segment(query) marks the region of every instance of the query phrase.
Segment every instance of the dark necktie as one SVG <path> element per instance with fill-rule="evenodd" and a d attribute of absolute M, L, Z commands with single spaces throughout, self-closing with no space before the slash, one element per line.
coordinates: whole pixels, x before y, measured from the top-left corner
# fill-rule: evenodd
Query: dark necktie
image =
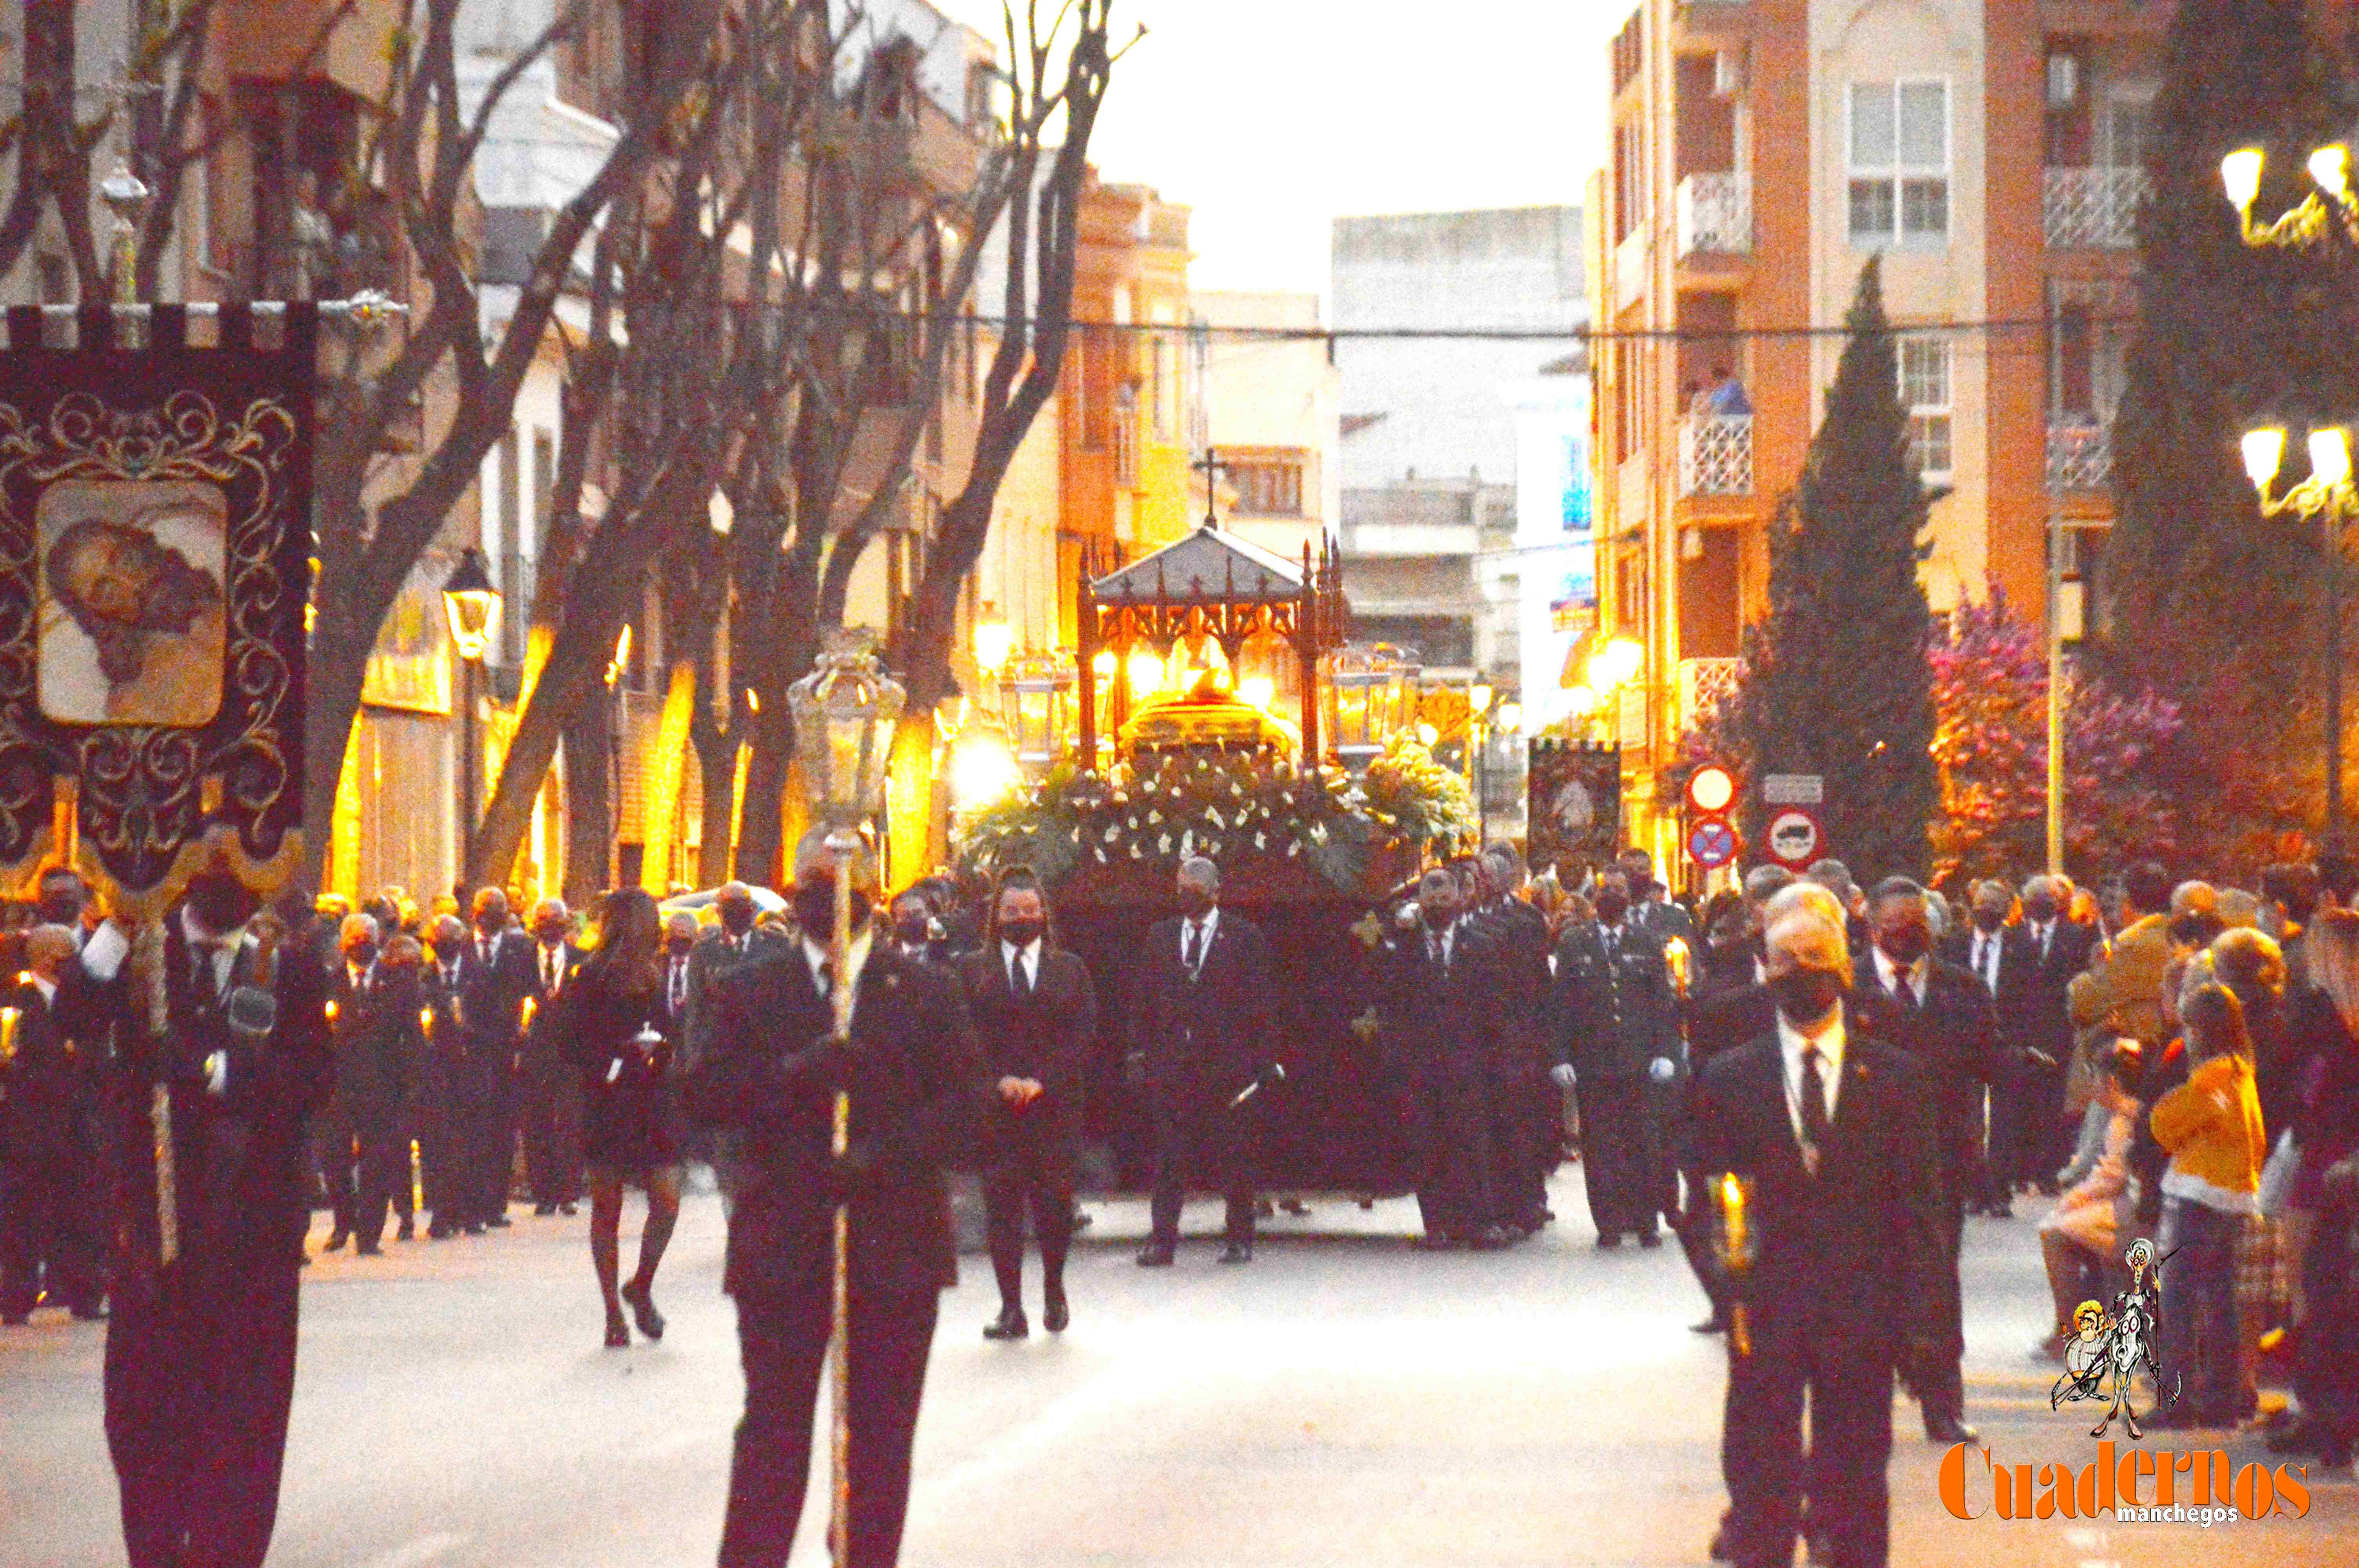
<path fill-rule="evenodd" d="M 217 989 L 214 960 L 222 946 L 219 942 L 200 940 L 190 944 L 191 959 L 190 977 L 192 986 L 201 993 Z"/>
<path fill-rule="evenodd" d="M 1891 993 L 1897 1003 L 1906 1011 L 1913 1013 L 1919 1010 L 1919 1001 L 1910 976 L 1907 970 L 1895 968 Z"/>
<path fill-rule="evenodd" d="M 553 997 L 558 991 L 560 982 L 560 968 L 558 949 L 545 947 L 543 962 L 544 989 L 549 995 Z"/>
<path fill-rule="evenodd" d="M 672 967 L 669 994 L 670 1009 L 676 1013 L 683 1008 L 687 985 L 687 968 L 685 959 L 674 959 Z"/>
<path fill-rule="evenodd" d="M 833 987 L 834 968 L 833 958 L 821 959 L 818 973 L 818 988 L 821 999 L 826 1000 L 832 996 Z"/>
<path fill-rule="evenodd" d="M 1815 1176 L 1818 1154 L 1826 1145 L 1831 1127 L 1825 1102 L 1824 1083 L 1821 1069 L 1821 1054 L 1816 1045 L 1807 1045 L 1801 1055 L 1800 1118 L 1806 1162 Z"/>
<path fill-rule="evenodd" d="M 1016 997 L 1020 1000 L 1028 999 L 1033 989 L 1031 979 L 1023 952 L 1018 950 L 1010 960 L 1010 979 L 1011 989 Z"/>
<path fill-rule="evenodd" d="M 1191 979 L 1197 978 L 1200 963 L 1197 950 L 1201 937 L 1201 928 L 1191 921 L 1183 924 L 1181 961 Z"/>

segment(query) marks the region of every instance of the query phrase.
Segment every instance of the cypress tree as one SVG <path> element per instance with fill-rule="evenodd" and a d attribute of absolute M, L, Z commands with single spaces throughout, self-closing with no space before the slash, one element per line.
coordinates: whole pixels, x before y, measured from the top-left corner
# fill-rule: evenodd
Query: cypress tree
<path fill-rule="evenodd" d="M 2153 195 L 2141 215 L 2137 319 L 2114 439 L 2117 521 L 2103 559 L 2091 655 L 2133 686 L 2151 684 L 2192 719 L 2167 758 L 2190 864 L 2224 871 L 2276 852 L 2283 829 L 2317 824 L 2323 781 L 2319 619 L 2330 575 L 2348 570 L 2315 524 L 2261 517 L 2239 460 L 2238 435 L 2252 424 L 2288 426 L 2286 482 L 2303 477 L 2303 428 L 2359 418 L 2359 267 L 2339 232 L 2315 250 L 2253 249 L 2245 244 L 2218 176 L 2222 156 L 2242 146 L 2264 146 L 2270 158 L 2255 214 L 2264 223 L 2303 199 L 2308 150 L 2348 135 L 2353 110 L 2342 61 L 2305 31 L 2303 0 L 2180 0 L 2171 23 L 2147 165 Z"/>
<path fill-rule="evenodd" d="M 1931 615 L 1918 574 L 1930 503 L 1909 459 L 1907 416 L 1898 399 L 1895 341 L 1882 301 L 1878 262 L 1870 257 L 1845 321 L 1849 334 L 1797 488 L 1782 502 L 1772 529 L 1768 615 L 1749 635 L 1747 679 L 1736 709 L 1739 741 L 1755 779 L 1770 773 L 1816 773 L 1826 782 L 1821 815 L 1829 853 L 1843 858 L 1863 881 L 1888 874 L 1925 875 L 1930 862 L 1928 827 L 1940 799 L 1931 747 L 1935 722 L 1928 651 Z M 1756 787 L 1746 836 L 1758 847 L 1767 820 Z"/>

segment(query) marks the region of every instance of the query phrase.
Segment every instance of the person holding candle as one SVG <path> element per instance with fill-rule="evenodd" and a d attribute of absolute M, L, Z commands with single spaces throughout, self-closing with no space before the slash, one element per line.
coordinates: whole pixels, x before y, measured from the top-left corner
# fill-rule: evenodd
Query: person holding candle
<path fill-rule="evenodd" d="M 574 1215 L 582 1184 L 582 1100 L 580 1084 L 557 1022 L 565 979 L 586 954 L 571 940 L 572 916 L 562 899 L 546 898 L 534 910 L 529 957 L 534 969 L 522 990 L 522 1044 L 519 1060 L 524 1156 L 537 1216 Z M 506 1224 L 504 1211 L 489 1224 Z"/>
<path fill-rule="evenodd" d="M 1895 1368 L 1936 1357 L 1939 1336 L 1929 1318 L 1944 1258 L 1930 1084 L 1916 1062 L 1859 1032 L 1848 1000 L 1853 968 L 1842 924 L 1822 910 L 1799 903 L 1772 913 L 1766 936 L 1765 982 L 1777 1007 L 1774 1031 L 1717 1057 L 1705 1067 L 1691 1101 L 1694 1166 L 1712 1181 L 1733 1174 L 1750 1184 L 1742 1206 L 1752 1262 L 1729 1281 L 1729 1297 L 1745 1307 L 1745 1345 L 1732 1344 L 1722 1451 L 1730 1506 L 1714 1553 L 1746 1568 L 1790 1563 L 1807 1496 L 1812 1533 L 1842 1568 L 1879 1568 L 1888 1560 L 1890 1410 Z M 1805 1453 L 1800 1420 L 1807 1396 L 1811 1438 Z"/>

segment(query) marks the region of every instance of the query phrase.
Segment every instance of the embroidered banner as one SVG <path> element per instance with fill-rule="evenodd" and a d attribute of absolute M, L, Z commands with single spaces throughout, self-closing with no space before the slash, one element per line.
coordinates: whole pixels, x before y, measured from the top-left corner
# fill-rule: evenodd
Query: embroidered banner
<path fill-rule="evenodd" d="M 183 308 L 154 308 L 144 347 L 117 347 L 112 309 L 77 311 L 75 347 L 49 347 L 38 308 L 8 310 L 9 350 L 0 355 L 0 872 L 21 878 L 51 855 L 58 781 L 72 781 L 81 863 L 128 904 L 161 907 L 193 871 L 201 831 L 229 827 L 228 861 L 244 881 L 266 892 L 285 883 L 302 854 L 304 622 L 312 551 L 310 509 L 316 308 L 289 305 L 276 345 L 256 344 L 253 312 L 224 307 L 214 346 L 191 346 Z"/>
<path fill-rule="evenodd" d="M 1584 871 L 1605 864 L 1621 847 L 1621 767 L 1619 748 L 1540 740 L 1529 744 L 1527 770 L 1527 813 L 1528 862 L 1536 872 L 1553 864 L 1567 888 L 1578 886 Z"/>

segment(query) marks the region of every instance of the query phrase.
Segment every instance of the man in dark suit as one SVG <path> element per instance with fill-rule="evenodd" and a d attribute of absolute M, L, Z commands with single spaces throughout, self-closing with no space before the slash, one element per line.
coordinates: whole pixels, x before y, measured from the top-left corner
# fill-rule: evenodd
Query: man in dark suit
<path fill-rule="evenodd" d="M 1693 1101 L 1696 1162 L 1715 1186 L 1723 1174 L 1750 1180 L 1743 1214 L 1755 1260 L 1731 1285 L 1746 1309 L 1746 1343 L 1731 1346 L 1722 1461 L 1731 1505 L 1712 1554 L 1745 1568 L 1790 1565 L 1805 1496 L 1812 1531 L 1838 1568 L 1880 1568 L 1887 1562 L 1891 1386 L 1896 1364 L 1923 1354 L 1921 1325 L 1929 1276 L 1938 1270 L 1940 1217 L 1926 1076 L 1911 1059 L 1857 1031 L 1843 998 L 1852 966 L 1842 925 L 1810 906 L 1787 906 L 1770 919 L 1766 979 L 1777 1011 L 1774 1033 L 1717 1057 L 1704 1070 Z M 1811 1438 L 1806 1458 L 1800 1436 L 1806 1394 Z"/>
<path fill-rule="evenodd" d="M 1596 921 L 1569 927 L 1558 946 L 1550 1005 L 1559 1082 L 1571 1081 L 1579 1097 L 1588 1198 L 1600 1248 L 1614 1248 L 1629 1236 L 1649 1248 L 1660 1245 L 1658 1217 L 1676 1211 L 1675 1172 L 1667 1133 L 1678 1102 L 1680 1057 L 1678 1003 L 1662 938 L 1636 925 L 1626 875 L 1615 870 L 1602 875 L 1595 899 Z"/>
<path fill-rule="evenodd" d="M 714 896 L 718 928 L 703 934 L 690 957 L 687 976 L 688 994 L 686 1027 L 675 1069 L 684 1078 L 711 1052 L 712 1018 L 710 1003 L 711 992 L 721 978 L 766 955 L 788 947 L 783 937 L 756 925 L 757 910 L 749 885 L 734 881 L 723 886 Z"/>
<path fill-rule="evenodd" d="M 1639 927 L 1665 943 L 1679 938 L 1691 950 L 1699 946 L 1693 919 L 1686 908 L 1668 899 L 1666 887 L 1656 878 L 1652 858 L 1645 849 L 1634 847 L 1621 851 L 1615 862 L 1624 873 L 1632 901 L 1631 920 Z"/>
<path fill-rule="evenodd" d="M 81 1320 L 101 1319 L 105 1288 L 101 1180 L 92 1118 L 95 1084 L 92 1056 L 71 1034 L 56 1003 L 60 979 L 77 954 L 77 932 L 65 925 L 42 925 L 26 935 L 25 972 L 0 995 L 15 1020 L 0 1056 L 0 1322 L 21 1325 L 44 1298 Z"/>
<path fill-rule="evenodd" d="M 515 926 L 511 904 L 504 889 L 489 885 L 476 892 L 471 905 L 471 926 L 460 958 L 458 1013 L 465 1041 L 467 1068 L 461 1098 L 467 1126 L 467 1195 L 457 1218 L 468 1235 L 509 1225 L 506 1213 L 517 1149 L 524 1000 L 533 993 L 535 971 L 531 939 Z"/>
<path fill-rule="evenodd" d="M 386 1219 L 395 1205 L 395 1185 L 408 1181 L 408 1150 L 400 1132 L 419 1090 L 424 1043 L 419 1016 L 421 999 L 416 985 L 378 963 L 376 921 L 367 914 L 348 915 L 340 935 L 341 961 L 327 991 L 333 1009 L 334 1097 L 326 1124 L 322 1168 L 336 1217 L 327 1249 L 335 1250 L 350 1237 L 359 1256 L 379 1256 Z"/>
<path fill-rule="evenodd" d="M 2099 935 L 2094 927 L 2067 917 L 2072 889 L 2063 878 L 2040 876 L 2027 880 L 2021 890 L 2023 938 L 2038 957 L 2037 984 L 2025 995 L 2018 1044 L 2039 1055 L 2027 1055 L 2024 1076 L 2026 1100 L 2038 1119 L 2027 1135 L 2023 1179 L 2051 1195 L 2056 1190 L 2056 1173 L 2067 1164 L 2077 1143 L 2078 1121 L 2064 1110 L 2065 1076 L 2074 1047 L 2069 992 L 2072 979 L 2087 968 Z M 2038 1056 L 2053 1058 L 2053 1066 L 2039 1061 Z"/>
<path fill-rule="evenodd" d="M 1926 1436 L 1935 1443 L 1974 1442 L 1976 1432 L 1963 1421 L 1962 1304 L 1958 1268 L 1964 1203 L 1979 1178 L 1982 1092 L 2008 1075 L 1990 997 L 1974 976 L 1933 957 L 1925 891 L 1908 878 L 1892 878 L 1877 884 L 1869 899 L 1868 916 L 1872 939 L 1868 967 L 1860 973 L 1853 1010 L 1861 1032 L 1916 1060 L 1931 1087 L 1941 1226 L 1941 1262 L 1929 1305 L 1940 1354 L 1912 1369 L 1909 1383 L 1921 1406 Z"/>
<path fill-rule="evenodd" d="M 2009 1217 L 2015 1186 L 2037 1178 L 2036 1161 L 2056 1112 L 2043 1104 L 2040 1071 L 2030 1053 L 2041 1049 L 2036 1037 L 2038 1009 L 2044 987 L 2042 954 L 2022 926 L 2007 924 L 2015 903 L 2013 890 L 2002 882 L 1985 880 L 1973 888 L 1969 925 L 1944 940 L 1943 960 L 1972 974 L 1991 999 L 1998 1041 L 2016 1069 L 2006 1074 L 1989 1088 L 1987 1130 L 1981 1188 L 1966 1193 L 1970 1209 L 1995 1217 Z M 2062 1056 L 2050 1054 L 2049 1065 L 2060 1071 Z"/>
<path fill-rule="evenodd" d="M 1259 1084 L 1272 1059 L 1269 957 L 1260 928 L 1219 905 L 1219 872 L 1211 860 L 1193 857 L 1182 862 L 1176 881 L 1180 914 L 1151 927 L 1139 951 L 1131 993 L 1129 1060 L 1133 1077 L 1145 1083 L 1153 1132 L 1154 1156 L 1150 1241 L 1136 1258 L 1142 1267 L 1169 1266 L 1175 1259 L 1185 1188 L 1191 1172 L 1209 1171 L 1226 1198 L 1223 1263 L 1249 1263 L 1253 1253 L 1256 1211 L 1255 1132 Z"/>
<path fill-rule="evenodd" d="M 1484 937 L 1489 1005 L 1498 1015 L 1495 1026 L 1487 1031 L 1485 1101 L 1491 1170 L 1489 1222 L 1514 1236 L 1535 1235 L 1549 1220 L 1546 1178 L 1554 1162 L 1555 1108 L 1561 1102 L 1547 1076 L 1553 1055 L 1547 1040 L 1546 1010 L 1550 983 L 1550 935 L 1546 916 L 1520 895 L 1526 881 L 1524 862 L 1511 845 L 1490 845 L 1479 858 L 1484 903 L 1466 919 Z"/>
<path fill-rule="evenodd" d="M 956 960 L 992 1097 L 984 1125 L 984 1193 L 989 1245 L 1002 1310 L 984 1334 L 994 1340 L 1022 1339 L 1029 1331 L 1021 1294 L 1025 1213 L 1028 1206 L 1043 1267 L 1044 1325 L 1052 1334 L 1067 1328 L 1071 1316 L 1062 1278 L 1071 1238 L 1075 1162 L 1079 1152 L 1085 1066 L 1096 1034 L 1096 1000 L 1089 973 L 1079 957 L 1053 945 L 1046 894 L 1034 872 L 1018 866 L 999 878 L 983 949 Z"/>
<path fill-rule="evenodd" d="M 299 1271 L 307 1215 L 300 1176 L 307 1116 L 326 1098 L 332 1070 L 325 1021 L 324 971 L 310 957 L 309 895 L 293 892 L 259 920 L 255 899 L 217 858 L 192 879 L 182 903 L 143 929 L 111 922 L 91 936 L 59 991 L 76 1037 L 103 1050 L 116 1243 L 104 1381 L 105 1430 L 117 1478 L 129 1568 L 261 1568 L 274 1528 L 296 1363 Z M 165 1259 L 152 1109 L 159 1092 L 169 1111 L 175 1253 Z"/>
<path fill-rule="evenodd" d="M 854 860 L 854 938 L 842 961 L 855 996 L 849 1042 L 835 1040 L 828 990 L 837 980 L 829 946 L 810 935 L 832 929 L 834 874 L 820 832 L 797 847 L 795 905 L 805 938 L 765 952 L 714 980 L 711 1052 L 687 1080 L 691 1110 L 746 1141 L 729 1225 L 723 1287 L 736 1301 L 747 1400 L 735 1438 L 720 1568 L 783 1568 L 793 1542 L 810 1470 L 816 1395 L 832 1329 L 832 1216 L 848 1206 L 852 1263 L 848 1292 L 850 1455 L 849 1568 L 891 1568 L 906 1514 L 911 1447 L 941 1291 L 956 1281 L 956 1255 L 943 1166 L 970 1146 L 984 1088 L 973 1036 L 956 981 L 940 968 L 912 964 L 874 935 L 868 920 L 875 873 L 865 851 Z M 850 1151 L 839 1159 L 831 1150 L 832 1106 L 839 1087 L 850 1097 Z"/>
<path fill-rule="evenodd" d="M 560 1038 L 558 1001 L 572 968 L 585 955 L 571 939 L 571 916 L 562 900 L 548 897 L 535 908 L 528 957 L 532 968 L 523 993 L 531 1002 L 521 1053 L 522 1130 L 527 1175 L 538 1216 L 574 1215 L 582 1184 L 582 1086 L 569 1051 L 570 1042 Z"/>
<path fill-rule="evenodd" d="M 1386 938 L 1382 962 L 1380 1017 L 1387 1064 L 1399 1089 L 1408 1138 L 1417 1166 L 1417 1197 L 1424 1233 L 1417 1245 L 1428 1249 L 1496 1249 L 1512 1239 L 1497 1224 L 1490 1185 L 1496 1167 L 1489 1150 L 1487 1037 L 1497 1025 L 1482 951 L 1487 939 L 1482 928 L 1460 919 L 1459 884 L 1447 869 L 1427 871 L 1418 884 L 1414 916 Z"/>
<path fill-rule="evenodd" d="M 430 1213 L 429 1239 L 446 1239 L 462 1233 L 480 1196 L 480 1111 L 475 1103 L 479 1073 L 470 1052 L 462 996 L 468 940 L 465 925 L 453 914 L 437 917 L 429 932 L 432 941 L 422 975 L 424 1041 L 419 1115 L 423 1195 Z"/>

